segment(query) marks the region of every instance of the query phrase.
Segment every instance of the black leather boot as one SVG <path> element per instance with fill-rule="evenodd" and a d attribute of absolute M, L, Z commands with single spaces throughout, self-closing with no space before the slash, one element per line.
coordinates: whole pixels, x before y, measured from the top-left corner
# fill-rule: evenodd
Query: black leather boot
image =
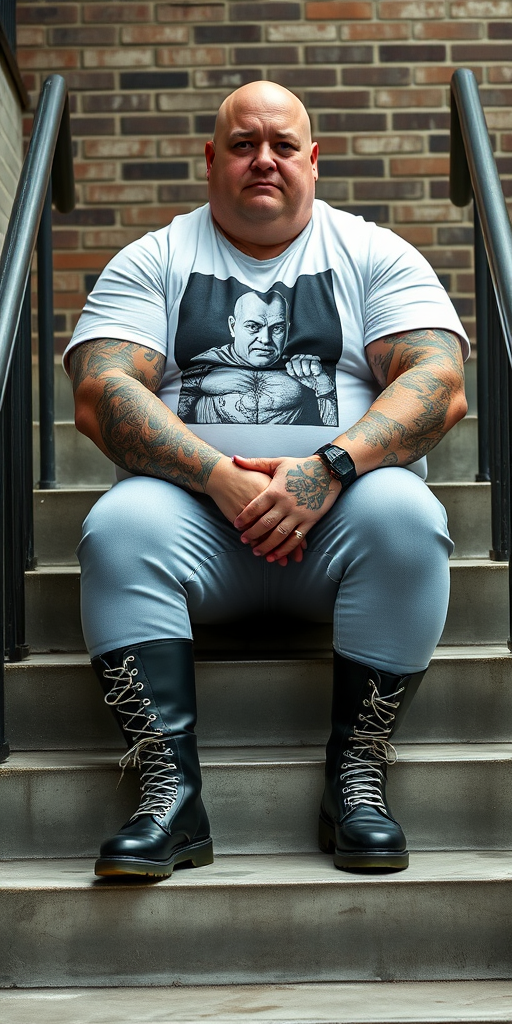
<path fill-rule="evenodd" d="M 403 677 L 381 672 L 334 653 L 333 674 L 332 731 L 326 749 L 326 783 L 320 811 L 319 844 L 323 852 L 334 853 L 334 865 L 340 869 L 377 868 L 403 869 L 408 866 L 409 856 L 403 831 L 391 814 L 385 795 L 387 765 L 396 762 L 396 750 L 389 741 L 396 727 L 403 717 L 424 675 L 424 671 Z"/>
<path fill-rule="evenodd" d="M 130 749 L 119 762 L 123 770 L 131 764 L 141 768 L 141 801 L 138 809 L 116 835 L 102 844 L 95 868 L 96 875 L 140 875 L 169 877 L 178 862 L 200 867 L 214 861 L 208 818 L 201 799 L 201 776 L 194 730 L 196 719 L 195 681 L 192 642 L 185 640 L 160 640 L 112 651 L 93 659 L 92 664 L 105 693 L 105 702 L 113 709 Z"/>

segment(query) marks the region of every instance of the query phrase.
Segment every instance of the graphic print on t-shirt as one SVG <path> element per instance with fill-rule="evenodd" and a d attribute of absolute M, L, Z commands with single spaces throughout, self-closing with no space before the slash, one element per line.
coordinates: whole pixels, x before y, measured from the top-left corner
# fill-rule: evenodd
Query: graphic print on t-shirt
<path fill-rule="evenodd" d="M 342 329 L 334 298 L 331 269 L 318 274 L 300 276 L 292 288 L 278 281 L 264 293 L 252 288 L 231 277 L 225 280 L 197 273 L 191 274 L 181 302 L 175 341 L 175 359 L 183 374 L 177 414 L 187 423 L 291 424 L 337 426 L 336 366 L 342 353 Z"/>

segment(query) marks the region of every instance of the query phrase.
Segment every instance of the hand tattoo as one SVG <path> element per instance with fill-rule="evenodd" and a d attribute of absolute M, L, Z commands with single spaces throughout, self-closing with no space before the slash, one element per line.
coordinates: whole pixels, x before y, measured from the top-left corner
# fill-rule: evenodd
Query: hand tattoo
<path fill-rule="evenodd" d="M 288 470 L 286 480 L 286 490 L 295 496 L 298 506 L 304 506 L 310 510 L 320 510 L 330 490 L 331 478 L 322 463 L 317 459 L 310 459 L 297 466 L 297 470 Z"/>

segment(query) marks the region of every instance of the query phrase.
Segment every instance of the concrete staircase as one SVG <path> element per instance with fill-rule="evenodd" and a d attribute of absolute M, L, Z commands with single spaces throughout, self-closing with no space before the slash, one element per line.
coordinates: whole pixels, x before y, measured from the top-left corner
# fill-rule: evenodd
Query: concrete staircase
<path fill-rule="evenodd" d="M 426 679 L 398 736 L 399 763 L 391 772 L 390 799 L 408 835 L 412 864 L 405 873 L 357 875 L 339 871 L 317 850 L 316 831 L 330 702 L 330 627 L 267 622 L 263 649 L 245 627 L 196 630 L 200 749 L 216 854 L 212 867 L 175 872 L 171 879 L 154 885 L 94 879 L 92 864 L 101 840 L 114 831 L 135 806 L 136 776 L 128 772 L 118 790 L 120 736 L 105 707 L 84 651 L 79 619 L 79 577 L 74 552 L 84 514 L 111 480 L 111 465 L 70 425 L 70 397 L 59 376 L 59 403 L 63 420 L 57 427 L 59 491 L 35 493 L 37 570 L 27 574 L 29 660 L 7 668 L 7 732 L 14 754 L 0 769 L 0 917 L 0 1018 L 15 1024 L 100 1024 L 211 1021 L 239 1024 L 254 1021 L 323 1024 L 401 1024 L 512 1021 L 512 686 L 512 659 L 507 648 L 507 568 L 489 560 L 489 486 L 475 483 L 476 421 L 471 415 L 444 440 L 430 459 L 432 487 L 447 507 L 456 549 L 452 564 L 452 598 L 445 632 Z"/>

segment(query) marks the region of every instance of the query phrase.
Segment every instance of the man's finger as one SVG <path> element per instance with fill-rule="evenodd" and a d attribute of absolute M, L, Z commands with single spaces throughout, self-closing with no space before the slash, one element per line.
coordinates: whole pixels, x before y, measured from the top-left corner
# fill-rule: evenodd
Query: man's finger
<path fill-rule="evenodd" d="M 243 468 L 265 473 L 271 476 L 275 468 L 275 464 L 277 460 L 273 459 L 252 457 L 254 458 L 247 458 L 237 455 L 232 456 L 232 461 L 237 465 Z"/>
<path fill-rule="evenodd" d="M 289 517 L 280 521 L 276 528 L 263 538 L 253 547 L 253 551 L 256 556 L 265 556 L 272 553 L 277 558 L 290 555 L 293 550 L 300 544 L 304 536 L 304 530 L 297 526 L 295 518 Z"/>
<path fill-rule="evenodd" d="M 233 521 L 235 528 L 239 530 L 244 530 L 251 525 L 256 526 L 264 515 L 275 505 L 275 497 L 267 496 L 267 491 L 263 491 L 260 495 L 253 499 Z M 252 537 L 243 538 L 249 541 L 259 536 L 262 531 L 260 531 Z M 267 533 L 276 524 L 273 521 L 272 525 L 266 527 Z"/>

